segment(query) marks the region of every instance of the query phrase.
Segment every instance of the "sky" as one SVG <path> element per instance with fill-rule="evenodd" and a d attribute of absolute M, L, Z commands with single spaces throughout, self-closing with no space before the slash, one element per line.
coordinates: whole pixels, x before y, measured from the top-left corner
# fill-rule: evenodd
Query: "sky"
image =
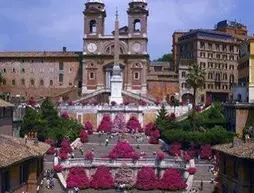
<path fill-rule="evenodd" d="M 61 50 L 63 46 L 66 46 L 68 51 L 82 51 L 83 41 L 82 43 L 84 25 L 83 27 L 83 17 L 84 3 L 88 0 L 0 0 L 0 51 L 54 51 Z M 250 36 L 254 33 L 254 21 L 253 23 L 254 14 L 253 10 L 254 4 L 254 0 L 147 0 L 150 14 L 148 20 L 148 34 L 149 40 L 148 47 L 148 51 L 152 59 L 156 59 L 166 53 L 171 52 L 172 46 L 171 37 L 174 31 L 194 29 L 197 28 L 213 28 L 217 22 L 225 19 L 230 20 L 236 20 L 248 26 Z M 120 16 L 120 25 L 123 26 L 127 24 L 127 13 L 128 3 L 132 0 L 103 0 L 106 6 L 107 16 L 105 24 L 107 34 L 110 34 L 114 27 L 114 18 L 116 7 L 118 7 Z"/>

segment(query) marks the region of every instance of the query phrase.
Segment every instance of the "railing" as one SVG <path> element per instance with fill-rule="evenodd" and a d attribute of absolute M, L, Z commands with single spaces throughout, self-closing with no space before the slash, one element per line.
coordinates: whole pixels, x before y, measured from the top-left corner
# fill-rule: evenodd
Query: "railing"
<path fill-rule="evenodd" d="M 156 100 L 150 97 L 140 94 L 133 93 L 129 91 L 123 90 L 122 91 L 123 95 L 124 94 L 140 100 L 142 100 L 146 102 L 151 103 L 156 102 Z"/>
<path fill-rule="evenodd" d="M 185 162 L 180 160 L 180 161 L 172 159 L 165 159 L 160 162 L 159 162 L 154 158 L 148 158 L 142 159 L 142 158 L 136 161 L 134 161 L 131 159 L 121 159 L 111 160 L 107 158 L 95 158 L 92 160 L 87 160 L 83 158 L 76 158 L 72 159 L 69 159 L 64 161 L 60 161 L 60 164 L 65 168 L 78 167 L 87 167 L 87 168 L 100 166 L 105 165 L 112 168 L 117 168 L 123 166 L 121 165 L 126 165 L 126 166 L 135 168 L 139 168 L 147 166 L 163 168 L 171 168 L 169 167 L 183 169 L 187 168 Z"/>

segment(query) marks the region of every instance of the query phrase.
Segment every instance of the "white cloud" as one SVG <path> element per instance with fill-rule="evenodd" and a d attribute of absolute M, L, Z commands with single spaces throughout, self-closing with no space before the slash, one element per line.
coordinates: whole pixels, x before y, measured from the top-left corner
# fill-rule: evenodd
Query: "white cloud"
<path fill-rule="evenodd" d="M 213 27 L 215 21 L 222 18 L 226 18 L 234 9 L 234 0 L 151 0 L 148 2 L 150 12 L 148 29 L 149 37 L 149 49 L 152 56 L 157 57 L 162 54 L 171 50 L 171 36 L 174 31 L 179 29 L 202 28 Z M 51 38 L 66 42 L 70 41 L 74 42 L 78 45 L 81 45 L 80 41 L 83 33 L 83 18 L 84 0 L 47 0 L 47 5 L 39 6 L 34 5 L 28 8 L 20 6 L 0 9 L 1 14 L 10 19 L 22 23 L 27 29 L 29 33 L 37 33 L 40 37 L 40 41 L 43 41 L 43 38 Z M 126 11 L 130 0 L 104 0 L 107 12 L 106 27 L 107 33 L 110 33 L 113 29 L 114 14 L 116 7 L 119 7 L 120 15 L 120 21 L 121 25 L 127 25 L 127 15 Z"/>

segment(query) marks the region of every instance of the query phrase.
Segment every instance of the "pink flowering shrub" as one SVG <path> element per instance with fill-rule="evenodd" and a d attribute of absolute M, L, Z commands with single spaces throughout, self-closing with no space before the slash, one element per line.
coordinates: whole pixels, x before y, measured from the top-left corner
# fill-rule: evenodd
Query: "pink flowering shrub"
<path fill-rule="evenodd" d="M 93 133 L 93 126 L 91 122 L 89 121 L 88 120 L 85 124 L 85 128 L 88 132 L 89 135 L 92 135 Z"/>
<path fill-rule="evenodd" d="M 28 101 L 28 105 L 33 106 L 31 107 L 35 107 L 36 103 L 35 99 L 33 98 L 35 97 L 30 97 Z"/>
<path fill-rule="evenodd" d="M 72 152 L 72 149 L 70 145 L 70 141 L 66 138 L 65 137 L 61 143 L 60 153 L 66 153 L 67 154 Z"/>
<path fill-rule="evenodd" d="M 87 152 L 85 155 L 85 159 L 89 160 L 93 160 L 94 156 L 94 153 L 92 152 Z"/>
<path fill-rule="evenodd" d="M 115 176 L 115 184 L 125 184 L 127 188 L 130 188 L 134 186 L 135 184 L 135 176 L 134 171 L 130 168 L 124 165 L 118 169 L 117 170 Z"/>
<path fill-rule="evenodd" d="M 101 166 L 97 168 L 96 172 L 92 176 L 90 184 L 90 187 L 96 189 L 112 189 L 114 186 L 114 180 L 112 176 L 109 168 L 104 166 Z"/>
<path fill-rule="evenodd" d="M 61 117 L 65 119 L 69 119 L 70 118 L 68 113 L 65 111 L 66 112 L 62 112 Z"/>
<path fill-rule="evenodd" d="M 125 118 L 123 113 L 118 113 L 120 114 L 117 114 L 113 122 L 112 131 L 113 132 L 125 132 L 127 131 L 126 128 Z"/>
<path fill-rule="evenodd" d="M 154 128 L 150 133 L 149 143 L 152 144 L 159 144 L 160 133 L 159 129 Z"/>
<path fill-rule="evenodd" d="M 136 152 L 134 152 L 132 156 L 133 161 L 136 161 L 140 159 L 141 155 L 140 153 Z"/>
<path fill-rule="evenodd" d="M 55 147 L 52 146 L 48 149 L 47 154 L 52 155 L 56 153 Z"/>
<path fill-rule="evenodd" d="M 53 168 L 56 173 L 59 173 L 63 171 L 63 167 L 59 164 L 58 164 L 53 167 Z"/>
<path fill-rule="evenodd" d="M 190 175 L 194 175 L 196 173 L 197 169 L 195 167 L 192 167 L 188 168 L 188 171 Z"/>
<path fill-rule="evenodd" d="M 201 147 L 200 158 L 203 159 L 210 160 L 212 157 L 212 150 L 211 145 L 207 145 L 209 144 L 202 146 Z"/>
<path fill-rule="evenodd" d="M 173 168 L 168 168 L 163 175 L 162 179 L 160 181 L 159 189 L 171 191 L 183 190 L 184 189 L 188 186 L 187 185 L 182 178 L 181 174 L 175 169 Z"/>
<path fill-rule="evenodd" d="M 68 153 L 64 152 L 60 152 L 59 156 L 61 160 L 65 160 L 68 159 Z"/>
<path fill-rule="evenodd" d="M 155 174 L 155 172 L 153 168 L 151 167 L 143 167 L 138 171 L 136 184 L 135 185 L 136 188 L 140 190 L 154 190 L 158 188 L 158 180 Z"/>
<path fill-rule="evenodd" d="M 112 123 L 111 119 L 109 115 L 104 115 L 100 124 L 98 128 L 98 131 L 111 132 L 112 128 Z"/>
<path fill-rule="evenodd" d="M 156 106 L 160 105 L 161 103 L 158 99 L 155 103 Z"/>
<path fill-rule="evenodd" d="M 182 143 L 174 142 L 176 143 L 172 143 L 169 148 L 169 153 L 174 156 L 178 156 L 176 155 L 180 156 L 181 152 L 182 145 L 180 144 Z"/>
<path fill-rule="evenodd" d="M 133 132 L 141 131 L 142 129 L 140 124 L 138 120 L 135 116 L 132 116 L 129 120 L 126 125 L 128 132 L 132 132 L 135 131 Z"/>
<path fill-rule="evenodd" d="M 74 104 L 73 103 L 70 99 L 68 102 L 69 107 L 70 106 Z"/>
<path fill-rule="evenodd" d="M 176 118 L 176 117 L 175 113 L 172 113 L 167 117 L 171 120 L 175 120 Z"/>
<path fill-rule="evenodd" d="M 156 159 L 160 161 L 164 160 L 165 158 L 165 154 L 162 152 L 158 152 L 156 155 Z"/>
<path fill-rule="evenodd" d="M 187 151 L 188 155 L 192 158 L 195 158 L 197 155 L 197 151 L 195 147 L 193 146 L 194 147 L 190 147 Z"/>
<path fill-rule="evenodd" d="M 145 126 L 145 134 L 148 136 L 152 135 L 151 134 L 151 132 L 155 127 L 154 123 L 151 122 L 146 125 Z"/>
<path fill-rule="evenodd" d="M 125 100 L 123 104 L 125 105 L 129 105 L 130 104 L 129 101 L 126 100 L 126 102 Z"/>
<path fill-rule="evenodd" d="M 121 158 L 132 158 L 135 152 L 134 148 L 127 142 L 123 141 L 119 141 L 116 145 L 110 152 L 108 156 L 108 157 L 112 159 Z"/>
<path fill-rule="evenodd" d="M 56 153 L 55 147 L 56 143 L 55 142 L 53 139 L 46 139 L 45 142 L 51 146 L 47 152 L 47 154 L 50 154 L 51 155 Z"/>
<path fill-rule="evenodd" d="M 83 144 L 84 143 L 88 142 L 88 134 L 86 130 L 82 129 L 80 132 L 80 140 Z"/>
<path fill-rule="evenodd" d="M 191 156 L 186 152 L 185 151 L 183 157 L 186 162 L 190 161 L 191 160 Z"/>
<path fill-rule="evenodd" d="M 66 184 L 67 182 L 67 188 L 71 188 L 78 187 L 80 189 L 85 189 L 89 188 L 89 180 L 86 173 L 84 168 L 74 167 L 75 168 L 71 168 L 67 177 Z"/>
<path fill-rule="evenodd" d="M 146 106 L 147 104 L 145 101 L 141 100 L 139 102 L 140 107 L 141 106 Z"/>

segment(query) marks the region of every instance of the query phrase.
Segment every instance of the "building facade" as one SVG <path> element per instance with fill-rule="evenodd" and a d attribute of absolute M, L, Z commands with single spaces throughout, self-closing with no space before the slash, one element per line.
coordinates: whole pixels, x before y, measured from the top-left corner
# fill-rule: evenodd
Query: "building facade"
<path fill-rule="evenodd" d="M 0 100 L 0 134 L 8 135 L 12 136 L 13 134 L 13 105 L 1 99 Z"/>
<path fill-rule="evenodd" d="M 0 91 L 4 93 L 10 93 L 11 96 L 21 96 L 27 98 L 32 97 L 36 98 L 45 97 L 52 97 L 56 96 L 75 90 L 77 91 L 79 80 L 78 76 L 80 65 L 80 56 L 81 52 L 67 52 L 65 47 L 63 51 L 55 52 L 0 52 L 0 66 L 2 74 L 5 80 L 1 85 Z"/>
<path fill-rule="evenodd" d="M 240 55 L 238 69 L 238 79 L 239 87 L 243 87 L 243 91 L 241 92 L 236 90 L 233 94 L 237 95 L 237 100 L 242 102 L 246 102 L 253 103 L 254 101 L 254 38 L 252 37 L 251 37 L 242 42 L 240 46 Z M 246 98 L 243 96 L 247 96 Z"/>
<path fill-rule="evenodd" d="M 5 193 L 7 192 L 12 193 L 29 192 L 34 193 L 36 192 L 43 193 L 41 183 L 43 171 L 43 156 L 47 151 L 50 147 L 49 145 L 41 142 L 37 143 L 28 139 L 26 142 L 25 139 L 17 138 L 12 137 L 4 135 L 0 135 L 0 155 L 1 153 L 0 162 L 0 193 Z"/>
<path fill-rule="evenodd" d="M 246 37 L 248 35 L 248 31 L 247 26 L 244 25 L 240 23 L 235 21 L 234 21 L 225 20 L 218 22 L 215 27 L 215 29 L 216 31 L 225 32 L 241 39 Z"/>
<path fill-rule="evenodd" d="M 203 89 L 200 89 L 197 97 L 197 101 L 202 103 L 205 102 L 208 97 L 214 100 L 226 101 L 230 96 L 231 90 L 233 85 L 238 82 L 238 74 L 237 70 L 239 53 L 239 42 L 236 38 L 231 35 L 221 32 L 210 30 L 191 30 L 178 39 L 179 57 L 178 56 L 179 70 L 179 77 L 180 95 L 181 99 L 185 98 L 187 93 L 187 95 L 192 94 L 192 91 L 187 89 L 186 80 L 187 75 L 189 66 L 193 63 L 197 63 L 201 68 L 205 69 L 206 73 L 206 79 L 205 84 Z"/>

